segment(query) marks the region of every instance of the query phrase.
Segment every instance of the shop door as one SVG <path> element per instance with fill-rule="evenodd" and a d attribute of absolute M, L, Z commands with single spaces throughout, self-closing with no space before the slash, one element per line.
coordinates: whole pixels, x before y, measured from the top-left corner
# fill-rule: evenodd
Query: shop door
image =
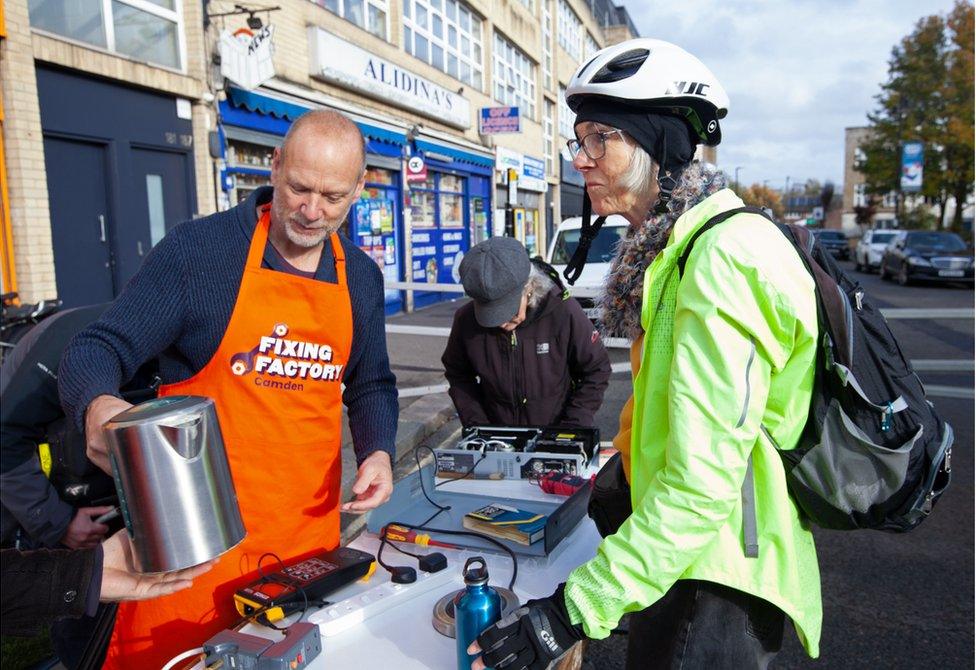
<path fill-rule="evenodd" d="M 131 225 L 119 226 L 117 247 L 119 285 L 123 286 L 140 267 L 146 255 L 175 224 L 191 218 L 192 207 L 187 187 L 188 179 L 187 154 L 147 148 L 133 148 L 131 152 L 132 168 L 130 186 L 122 197 L 130 201 L 124 204 L 126 211 L 133 212 L 135 216 Z"/>
<path fill-rule="evenodd" d="M 44 140 L 45 160 L 58 294 L 66 308 L 109 301 L 114 298 L 115 292 L 108 197 L 105 177 L 107 170 L 107 145 L 45 135 Z"/>

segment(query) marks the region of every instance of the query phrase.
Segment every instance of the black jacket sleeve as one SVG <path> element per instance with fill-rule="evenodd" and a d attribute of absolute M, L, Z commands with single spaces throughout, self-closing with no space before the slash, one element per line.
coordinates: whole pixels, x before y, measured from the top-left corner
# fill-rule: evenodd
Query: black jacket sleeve
<path fill-rule="evenodd" d="M 597 331 L 575 299 L 565 300 L 564 304 L 569 313 L 570 336 L 568 358 L 572 383 L 572 388 L 563 408 L 559 423 L 572 426 L 593 426 L 594 416 L 601 406 L 611 373 L 611 367 L 608 354 Z"/>
<path fill-rule="evenodd" d="M 52 547 L 58 544 L 74 514 L 73 507 L 61 500 L 41 469 L 37 450 L 38 444 L 44 441 L 48 426 L 63 415 L 59 402 L 56 373 L 63 350 L 73 336 L 93 321 L 107 308 L 102 304 L 65 311 L 50 317 L 31 330 L 16 346 L 0 370 L 0 497 L 0 502 L 36 544 Z M 3 528 L 5 537 L 10 529 Z"/>
<path fill-rule="evenodd" d="M 0 631 L 4 635 L 32 635 L 55 620 L 68 617 L 79 617 L 85 614 L 89 605 L 90 589 L 100 589 L 101 546 L 95 549 L 74 551 L 64 549 L 23 552 L 13 549 L 0 549 L 0 562 L 2 566 L 2 589 L 0 595 Z"/>
<path fill-rule="evenodd" d="M 445 368 L 445 375 L 449 385 L 449 394 L 458 413 L 461 424 L 465 427 L 473 425 L 485 425 L 490 423 L 483 404 L 481 387 L 477 379 L 477 375 L 465 350 L 463 341 L 466 332 L 471 329 L 465 327 L 465 318 L 473 318 L 469 305 L 456 311 L 450 335 L 441 360 Z"/>

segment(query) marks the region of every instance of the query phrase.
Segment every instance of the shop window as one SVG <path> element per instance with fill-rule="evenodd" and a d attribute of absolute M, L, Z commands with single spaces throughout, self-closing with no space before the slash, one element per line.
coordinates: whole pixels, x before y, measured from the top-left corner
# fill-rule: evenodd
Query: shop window
<path fill-rule="evenodd" d="M 312 0 L 317 4 L 329 11 L 336 14 L 384 40 L 388 40 L 388 0 Z M 405 5 L 404 14 L 408 12 L 410 8 Z"/>
<path fill-rule="evenodd" d="M 228 138 L 226 148 L 226 159 L 228 172 L 233 178 L 234 187 L 231 196 L 231 201 L 235 204 L 242 202 L 255 190 L 261 186 L 270 185 L 270 170 L 275 146 L 259 144 Z"/>
<path fill-rule="evenodd" d="M 124 56 L 178 70 L 183 68 L 181 40 L 183 33 L 182 6 L 175 0 L 113 0 L 107 3 L 100 0 L 29 0 L 28 6 L 31 27 L 109 50 Z"/>
<path fill-rule="evenodd" d="M 482 34 L 482 21 L 470 8 L 456 0 L 411 0 L 403 13 L 405 51 L 445 73 L 480 91 L 483 90 Z"/>
<path fill-rule="evenodd" d="M 496 32 L 494 44 L 494 98 L 503 105 L 519 106 L 526 118 L 536 119 L 536 67 L 523 51 Z"/>

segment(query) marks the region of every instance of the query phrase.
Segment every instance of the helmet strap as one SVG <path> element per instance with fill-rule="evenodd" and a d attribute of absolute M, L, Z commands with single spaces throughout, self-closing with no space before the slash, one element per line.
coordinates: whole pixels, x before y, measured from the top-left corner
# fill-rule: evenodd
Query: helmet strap
<path fill-rule="evenodd" d="M 680 176 L 685 166 L 679 166 L 669 169 L 665 167 L 669 164 L 667 146 L 667 135 L 663 135 L 661 139 L 661 148 L 657 180 L 659 193 L 656 201 L 652 208 L 652 212 L 656 214 L 667 214 L 669 210 L 669 203 L 671 199 L 673 190 L 677 187 L 677 180 Z"/>
<path fill-rule="evenodd" d="M 592 204 L 588 194 L 584 188 L 580 236 L 578 245 L 572 257 L 564 270 L 563 275 L 570 285 L 574 285 L 579 278 L 587 261 L 588 252 L 592 242 L 596 237 L 606 218 L 601 216 L 591 223 L 592 213 Z"/>

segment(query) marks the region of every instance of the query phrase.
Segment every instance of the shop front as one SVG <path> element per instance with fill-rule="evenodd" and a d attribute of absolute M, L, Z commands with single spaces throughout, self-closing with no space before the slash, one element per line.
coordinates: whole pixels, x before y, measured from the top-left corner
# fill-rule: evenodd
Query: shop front
<path fill-rule="evenodd" d="M 482 146 L 463 137 L 463 132 L 472 126 L 471 104 L 461 90 L 451 90 L 398 63 L 383 58 L 320 27 L 311 26 L 308 30 L 312 78 L 380 102 L 392 108 L 389 113 L 397 117 L 402 113 L 408 120 L 400 120 L 409 130 L 399 159 L 403 164 L 410 158 L 417 168 L 408 174 L 406 166 L 400 167 L 403 187 L 401 200 L 404 236 L 404 280 L 414 283 L 443 284 L 460 284 L 457 266 L 470 246 L 491 234 L 491 185 L 494 156 Z M 456 297 L 456 292 L 412 291 L 413 308 Z M 459 131 L 436 130 L 425 126 L 426 118 Z"/>
<path fill-rule="evenodd" d="M 274 148 L 280 146 L 291 123 L 310 108 L 323 106 L 314 102 L 289 99 L 276 92 L 255 92 L 229 87 L 227 99 L 220 103 L 223 162 L 220 179 L 224 209 L 245 200 L 257 187 L 270 184 L 271 164 Z M 365 188 L 359 200 L 354 205 L 341 230 L 379 265 L 387 281 L 397 281 L 403 276 L 405 243 L 402 216 L 401 164 L 406 138 L 402 130 L 392 126 L 385 127 L 351 116 L 367 139 L 367 171 Z M 399 290 L 386 290 L 386 312 L 390 314 L 402 310 L 402 296 Z"/>
<path fill-rule="evenodd" d="M 544 255 L 546 241 L 545 198 L 549 186 L 545 179 L 545 165 L 543 160 L 501 147 L 496 147 L 495 168 L 497 189 L 495 203 L 496 207 L 494 230 L 495 235 L 511 235 L 523 243 L 531 256 Z M 506 220 L 508 210 L 512 211 L 510 217 Z"/>
<path fill-rule="evenodd" d="M 490 182 L 494 161 L 490 158 L 441 143 L 418 139 L 411 146 L 412 155 L 422 158 L 424 171 L 419 178 L 409 180 L 405 196 L 405 212 L 409 218 L 410 240 L 410 281 L 445 284 L 459 284 L 458 265 L 469 247 L 490 236 Z M 418 308 L 443 300 L 457 298 L 457 293 L 418 291 L 414 293 L 414 307 Z"/>

